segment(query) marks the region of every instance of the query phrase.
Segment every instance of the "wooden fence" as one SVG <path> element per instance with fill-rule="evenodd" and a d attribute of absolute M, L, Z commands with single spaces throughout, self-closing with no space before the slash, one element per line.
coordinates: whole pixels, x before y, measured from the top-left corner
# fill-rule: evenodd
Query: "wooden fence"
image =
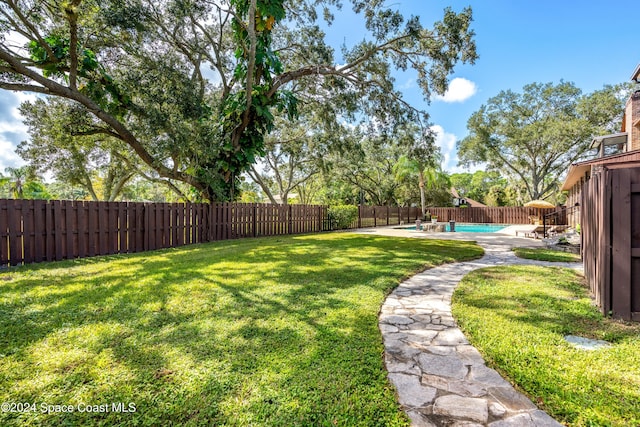
<path fill-rule="evenodd" d="M 140 203 L 112 202 L 14 200 L 0 199 L 0 266 L 14 265 L 119 253 L 130 253 L 226 239 L 305 233 L 322 231 L 328 228 L 326 206 L 251 204 L 222 203 L 218 204 Z"/>
<path fill-rule="evenodd" d="M 581 199 L 581 213 L 583 244 L 583 255 L 585 276 L 598 305 L 603 313 L 627 320 L 640 321 L 640 167 L 620 169 L 609 169 L 605 167 L 601 172 L 593 174 L 589 180 L 583 185 Z"/>
<path fill-rule="evenodd" d="M 438 215 L 438 222 L 448 222 L 452 220 L 462 223 L 484 223 L 507 224 L 530 224 L 530 217 L 534 216 L 541 217 L 546 214 L 556 212 L 556 208 L 543 209 L 524 207 L 486 207 L 450 208 L 437 207 L 428 209 L 431 215 Z M 357 225 L 354 221 L 353 227 L 368 227 L 384 225 L 397 225 L 403 222 L 410 225 L 420 217 L 420 208 L 416 207 L 361 206 L 360 205 Z M 558 209 L 558 224 L 566 224 L 566 213 Z"/>
<path fill-rule="evenodd" d="M 222 203 L 216 204 L 145 203 L 68 201 L 15 200 L 0 199 L 0 266 L 123 253 L 131 253 L 212 241 L 249 237 L 295 234 L 325 231 L 330 229 L 326 206 L 312 205 L 286 205 Z M 530 216 L 555 210 L 509 207 L 495 208 L 429 208 L 430 212 L 442 222 L 449 221 L 483 223 L 528 224 Z M 414 223 L 421 215 L 419 207 L 359 206 L 358 219 L 351 224 L 351 228 L 371 227 Z"/>
<path fill-rule="evenodd" d="M 396 225 L 403 223 L 409 223 L 413 222 L 420 217 L 420 208 L 416 207 L 373 206 L 368 206 L 360 205 L 358 208 L 358 219 L 352 223 L 351 228 L 375 227 L 379 226 Z"/>

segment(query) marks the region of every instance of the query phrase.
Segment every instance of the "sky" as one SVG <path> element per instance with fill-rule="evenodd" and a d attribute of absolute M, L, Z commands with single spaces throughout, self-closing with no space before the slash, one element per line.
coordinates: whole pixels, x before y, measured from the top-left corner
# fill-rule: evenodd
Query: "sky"
<path fill-rule="evenodd" d="M 506 90 L 521 92 L 525 85 L 536 82 L 557 84 L 562 80 L 572 82 L 586 94 L 602 88 L 605 84 L 616 84 L 629 81 L 632 73 L 640 62 L 637 27 L 633 19 L 638 3 L 630 0 L 603 1 L 547 0 L 485 0 L 479 1 L 423 0 L 389 1 L 407 16 L 412 14 L 420 17 L 424 25 L 442 17 L 444 8 L 448 6 L 458 12 L 470 5 L 473 11 L 475 37 L 479 58 L 474 65 L 466 64 L 457 66 L 451 80 L 448 93 L 442 98 L 436 98 L 426 103 L 412 75 L 398 75 L 396 82 L 412 105 L 426 110 L 430 115 L 434 130 L 438 133 L 437 142 L 444 156 L 443 168 L 450 172 L 465 172 L 470 170 L 458 167 L 456 142 L 468 135 L 466 124 L 469 117 L 491 98 Z M 333 44 L 345 44 L 349 46 L 361 40 L 363 35 L 362 28 L 354 25 L 353 17 L 346 13 L 335 17 L 334 32 L 329 32 Z"/>
<path fill-rule="evenodd" d="M 444 8 L 450 6 L 457 12 L 470 5 L 473 10 L 475 36 L 479 58 L 474 65 L 468 64 L 458 65 L 452 75 L 448 92 L 443 97 L 425 101 L 411 73 L 396 73 L 396 83 L 411 104 L 428 112 L 444 157 L 443 168 L 451 173 L 469 171 L 458 166 L 456 142 L 468 135 L 466 124 L 469 117 L 491 98 L 506 89 L 520 92 L 529 82 L 558 83 L 562 80 L 572 82 L 585 93 L 600 89 L 605 85 L 626 82 L 640 61 L 640 51 L 634 19 L 637 9 L 637 1 L 625 0 L 606 1 L 546 0 L 484 0 L 480 1 L 422 0 L 389 0 L 389 5 L 397 6 L 406 16 L 419 15 L 425 26 L 442 17 Z M 7 166 L 18 166 L 24 163 L 14 151 L 18 143 L 28 138 L 17 108 L 26 95 L 0 90 L 0 173 Z M 338 53 L 342 44 L 350 46 L 362 40 L 365 34 L 360 21 L 346 7 L 337 17 L 326 36 Z"/>

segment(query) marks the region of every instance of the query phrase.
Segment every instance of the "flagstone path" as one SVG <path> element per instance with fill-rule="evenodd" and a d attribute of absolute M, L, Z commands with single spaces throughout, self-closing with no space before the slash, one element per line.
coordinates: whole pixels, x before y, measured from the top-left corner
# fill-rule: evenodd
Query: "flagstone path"
<path fill-rule="evenodd" d="M 518 392 L 494 370 L 487 367 L 481 355 L 466 339 L 451 315 L 451 297 L 455 287 L 464 276 L 475 269 L 499 265 L 522 264 L 548 265 L 581 269 L 582 263 L 551 263 L 517 258 L 511 250 L 512 243 L 479 241 L 485 250 L 485 256 L 477 260 L 440 266 L 415 275 L 401 284 L 388 296 L 382 307 L 379 319 L 379 325 L 385 345 L 385 362 L 389 378 L 396 388 L 399 402 L 415 427 L 446 426 L 472 427 L 479 426 L 501 427 L 506 426 L 562 426 L 545 412 L 539 409 L 526 397 Z"/>

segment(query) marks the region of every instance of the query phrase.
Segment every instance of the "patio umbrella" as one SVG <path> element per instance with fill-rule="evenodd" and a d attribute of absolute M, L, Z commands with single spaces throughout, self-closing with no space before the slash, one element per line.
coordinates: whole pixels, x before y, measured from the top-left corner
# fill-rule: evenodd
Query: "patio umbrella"
<path fill-rule="evenodd" d="M 524 204 L 525 207 L 542 208 L 553 208 L 556 206 L 551 203 L 543 200 L 533 200 Z"/>
<path fill-rule="evenodd" d="M 555 206 L 549 202 L 542 200 L 537 199 L 531 201 L 524 204 L 525 207 L 537 208 L 538 216 L 537 221 L 541 221 L 541 214 L 540 209 L 549 208 L 554 208 Z"/>

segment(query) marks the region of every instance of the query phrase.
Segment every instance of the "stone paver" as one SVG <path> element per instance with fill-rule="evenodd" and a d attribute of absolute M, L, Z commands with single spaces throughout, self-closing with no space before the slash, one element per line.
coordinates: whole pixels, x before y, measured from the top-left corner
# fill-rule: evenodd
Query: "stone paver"
<path fill-rule="evenodd" d="M 390 380 L 396 388 L 399 402 L 409 417 L 413 426 L 526 426 L 545 427 L 562 426 L 515 389 L 495 371 L 487 367 L 480 353 L 470 345 L 456 324 L 451 314 L 451 296 L 458 282 L 467 274 L 475 269 L 499 265 L 518 264 L 549 265 L 580 269 L 581 263 L 549 263 L 517 258 L 510 249 L 515 244 L 507 237 L 476 239 L 485 250 L 485 256 L 479 260 L 445 265 L 419 273 L 401 284 L 390 294 L 382 307 L 379 322 L 385 347 L 385 362 Z M 445 233 L 438 233 L 438 238 L 447 237 Z"/>

